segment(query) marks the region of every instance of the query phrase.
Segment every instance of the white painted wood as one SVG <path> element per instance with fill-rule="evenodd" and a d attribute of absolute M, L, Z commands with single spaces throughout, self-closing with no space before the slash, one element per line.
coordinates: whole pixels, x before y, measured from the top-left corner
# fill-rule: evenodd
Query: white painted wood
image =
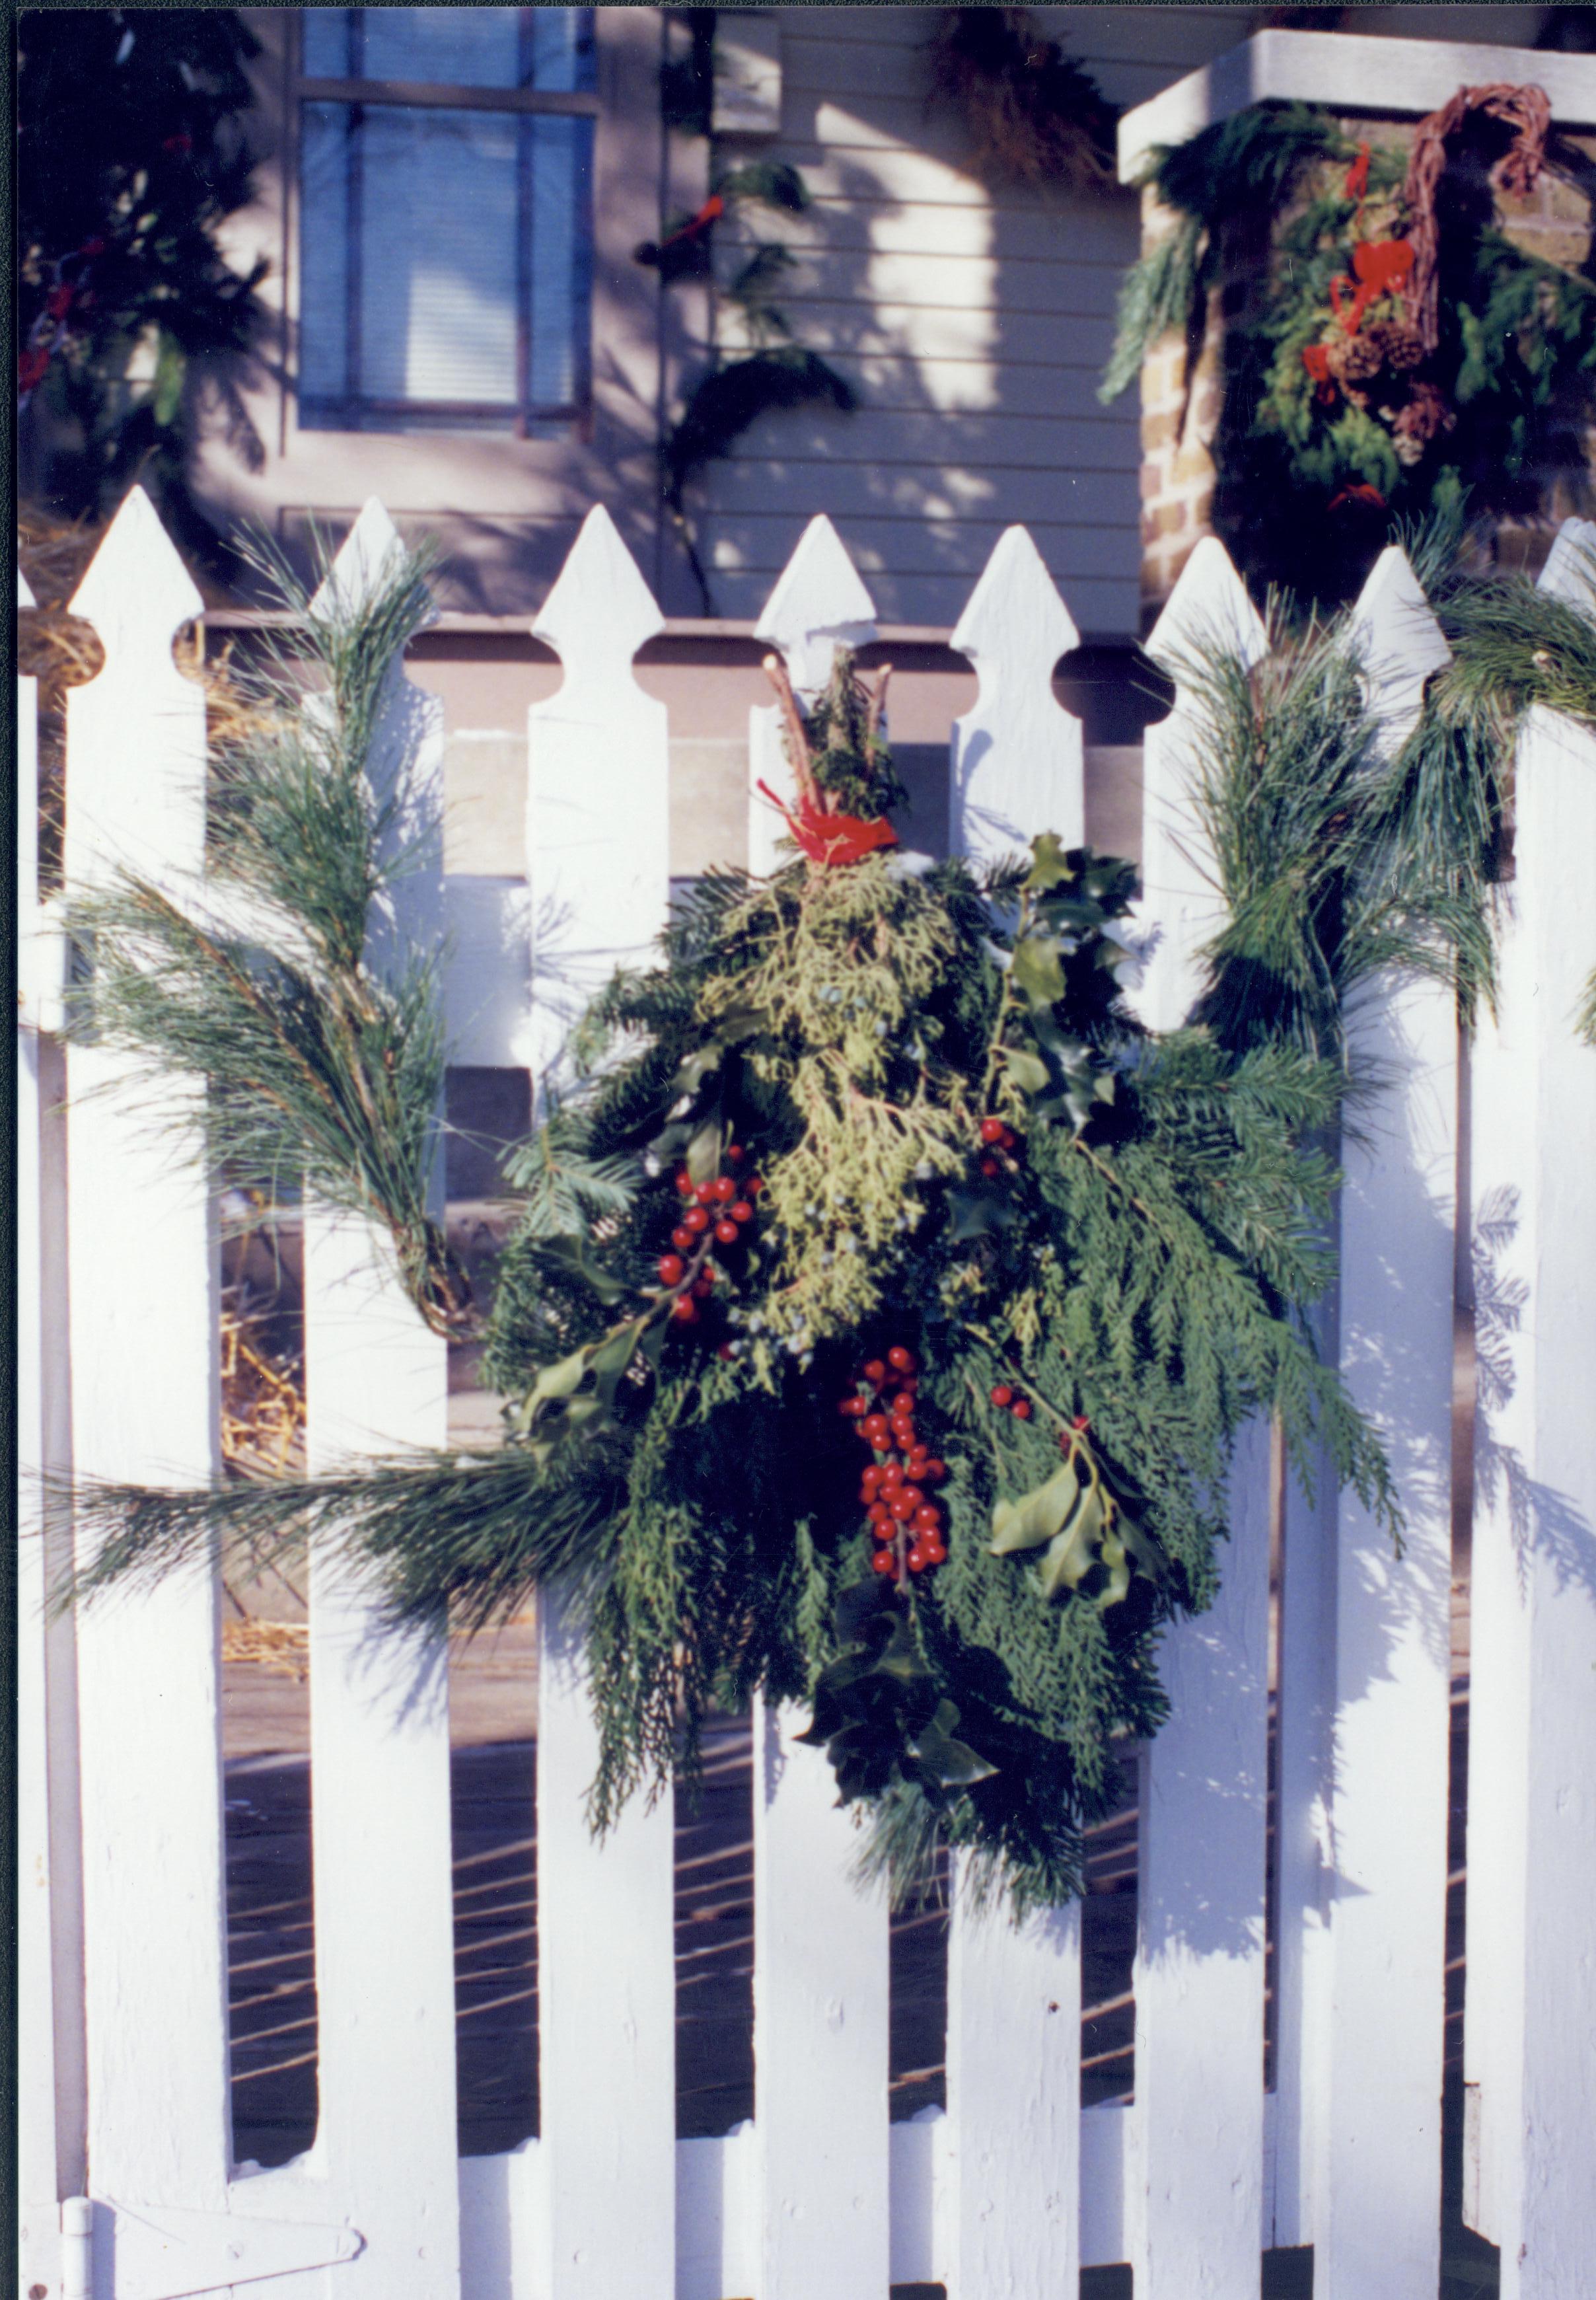
<path fill-rule="evenodd" d="M 1126 2200 L 1134 2184 L 1135 2159 L 1131 2108 L 1114 2102 L 1083 2110 L 1080 2121 L 1081 2266 L 1111 2265 L 1128 2261 L 1130 2248 Z"/>
<path fill-rule="evenodd" d="M 806 1713 L 757 1704 L 754 1715 L 754 2022 L 758 2216 L 761 2245 L 758 2300 L 882 2300 L 889 2278 L 888 1923 L 885 1901 L 857 1886 L 851 1872 L 861 1843 L 850 1813 L 837 1804 L 835 1779 L 823 1750 L 797 1743 Z"/>
<path fill-rule="evenodd" d="M 142 2204 L 220 2210 L 228 2167 L 228 2075 L 214 1578 L 204 1569 L 145 1593 L 123 1592 L 87 1610 L 79 1629 L 89 2167 L 96 2189 Z M 80 1478 L 204 1485 L 218 1469 L 217 1254 L 204 1178 L 189 1162 L 191 1087 L 133 1088 L 122 1057 L 89 1044 L 71 1049 L 70 1265 L 74 1465 Z M 104 646 L 103 671 L 68 695 L 68 779 L 64 863 L 69 887 L 91 887 L 124 862 L 155 876 L 197 873 L 203 859 L 205 732 L 204 696 L 173 664 L 173 636 L 202 604 L 142 490 L 126 499 L 71 603 Z"/>
<path fill-rule="evenodd" d="M 573 1021 L 617 967 L 643 963 L 667 919 L 669 898 L 669 756 L 666 705 L 642 691 L 630 670 L 636 650 L 663 625 L 653 598 L 607 512 L 600 505 L 591 511 L 533 629 L 561 657 L 565 677 L 559 692 L 528 710 L 530 769 L 527 846 L 532 901 L 536 1064 L 540 1076 L 555 1063 Z"/>
<path fill-rule="evenodd" d="M 536 1058 L 531 993 L 530 907 L 528 883 L 518 878 L 449 875 L 444 888 L 448 937 L 444 970 L 444 1004 L 451 1065 L 532 1069 Z"/>
<path fill-rule="evenodd" d="M 1402 1556 L 1350 1490 L 1339 1496 L 1333 1650 L 1334 1685 L 1327 1946 L 1320 1973 L 1328 2000 L 1307 2016 L 1320 2028 L 1315 2265 L 1331 2300 L 1381 2290 L 1395 2300 L 1428 2300 L 1437 2283 L 1449 1724 L 1450 1480 L 1457 1062 L 1454 1001 L 1447 987 L 1411 979 L 1373 985 L 1349 1021 L 1352 1060 L 1381 1080 L 1359 1112 L 1365 1141 L 1347 1143 L 1341 1212 L 1340 1350 L 1347 1390 L 1384 1440 L 1407 1521 Z M 1354 616 L 1370 696 L 1392 752 L 1417 718 L 1424 677 L 1446 662 L 1446 647 L 1401 552 L 1392 548 L 1376 564 Z"/>
<path fill-rule="evenodd" d="M 1136 2087 L 1126 2135 L 1136 2169 L 1127 2194 L 1125 2234 L 1141 2300 L 1173 2300 L 1250 2290 L 1257 2282 L 1263 2221 L 1263 1982 L 1268 1695 L 1268 1446 L 1264 1425 L 1253 1423 L 1239 1438 L 1232 1463 L 1230 1542 L 1221 1559 L 1221 1592 L 1209 1612 L 1174 1626 L 1160 1646 L 1160 1671 L 1171 1699 L 1171 1719 L 1143 1755 L 1136 1999 Z M 1211 537 L 1197 545 L 1147 646 L 1177 683 L 1171 716 L 1145 732 L 1143 921 L 1158 929 L 1136 1004 L 1151 1028 L 1178 1028 L 1201 987 L 1201 952 L 1224 915 L 1210 848 L 1194 802 L 1205 712 L 1193 670 L 1223 648 L 1251 667 L 1267 653 L 1267 633 L 1222 546 Z M 1205 2104 L 1200 2121 L 1190 2112 L 1196 2096 Z"/>
<path fill-rule="evenodd" d="M 1569 1022 L 1596 959 L 1584 881 L 1596 841 L 1596 744 L 1588 732 L 1535 710 L 1522 732 L 1516 765 L 1515 879 L 1502 938 L 1498 1016 L 1482 1025 L 1472 1066 L 1475 1311 L 1483 1376 L 1477 1417 L 1471 1624 L 1468 1978 L 1464 2046 L 1475 2159 L 1467 2218 L 1500 2246 L 1507 2300 L 1542 2300 L 1577 2287 L 1589 2255 L 1588 2135 L 1596 2118 L 1596 1927 L 1592 1924 L 1592 1848 L 1596 1840 L 1588 1764 L 1591 1686 L 1596 1679 L 1596 1448 L 1588 1406 L 1588 1369 L 1596 1329 L 1584 1279 L 1596 1227 L 1588 1160 L 1567 1157 L 1567 1145 L 1596 1138 L 1596 1052 L 1574 1041 Z M 1595 527 L 1567 521 L 1542 578 L 1542 586 L 1589 611 Z"/>
<path fill-rule="evenodd" d="M 20 962 L 15 1073 L 17 1606 L 16 1625 L 17 2027 L 18 2088 L 16 2112 L 20 2283 L 56 2283 L 59 2271 L 59 2184 L 56 2137 L 57 2088 L 50 1820 L 49 1669 L 44 1512 L 38 1480 L 46 1462 L 39 1057 L 37 1021 Z M 19 677 L 16 682 L 16 829 L 15 888 L 19 958 L 37 930 L 37 680 Z M 16 604 L 24 610 L 37 603 L 19 570 Z"/>
<path fill-rule="evenodd" d="M 590 1830 L 586 1801 L 600 1754 L 585 1662 L 585 1629 L 553 1590 L 540 1599 L 537 1796 L 540 2095 L 549 2218 L 546 2285 L 552 2300 L 607 2300 L 611 2293 L 668 2290 L 676 2261 L 675 2061 L 673 1802 L 670 1791 L 634 1796 L 602 1842 Z"/>
<path fill-rule="evenodd" d="M 747 2120 L 724 2136 L 678 2140 L 676 2145 L 677 2183 L 676 2188 L 677 2242 L 675 2300 L 724 2300 L 724 2296 L 753 2293 L 759 2279 L 759 2240 L 755 2212 L 756 2154 L 754 2124 Z"/>
<path fill-rule="evenodd" d="M 1183 1023 L 1201 987 L 1201 950 L 1222 922 L 1223 908 L 1208 842 L 1194 802 L 1199 745 L 1206 721 L 1201 694 L 1188 682 L 1205 662 L 1224 652 L 1253 668 L 1268 650 L 1265 628 L 1221 542 L 1206 536 L 1194 549 L 1146 644 L 1148 654 L 1176 680 L 1176 693 L 1169 717 L 1145 729 L 1143 780 L 1143 921 L 1158 929 L 1141 988 L 1132 999 L 1148 1026 L 1167 1030 Z"/>
<path fill-rule="evenodd" d="M 876 606 L 828 518 L 819 513 L 810 520 L 755 625 L 754 638 L 768 642 L 781 655 L 800 703 L 808 705 L 829 679 L 838 646 L 861 648 L 876 636 Z M 777 848 L 787 835 L 786 821 L 757 788 L 761 780 L 786 804 L 795 804 L 796 788 L 783 742 L 778 705 L 751 707 L 749 742 L 749 868 L 756 875 L 770 873 L 785 859 Z"/>
<path fill-rule="evenodd" d="M 537 2290 L 546 2248 L 544 2196 L 539 2139 L 532 2137 L 513 2151 L 496 2155 L 462 2157 L 460 2162 L 461 2257 L 462 2293 L 471 2300 L 519 2300 L 520 2296 Z"/>
<path fill-rule="evenodd" d="M 330 1539 L 316 1543 L 309 1573 L 313 1860 L 320 2119 L 308 2171 L 365 2239 L 360 2256 L 338 2271 L 338 2291 L 390 2300 L 454 2300 L 460 2290 L 446 1651 L 439 1635 L 392 1633 L 372 1593 L 353 1576 Z M 363 1218 L 311 1202 L 304 1212 L 304 1281 L 308 1466 L 318 1474 L 365 1457 L 445 1444 L 446 1438 L 446 1351 L 404 1295 L 387 1235 Z M 413 865 L 396 888 L 392 918 L 377 924 L 369 956 L 380 966 L 404 943 L 435 945 L 442 925 L 442 703 L 413 688 L 395 663 L 382 704 L 369 770 L 378 794 L 406 793 L 398 835 L 414 848 Z M 312 611 L 327 612 L 333 595 L 360 596 L 403 547 L 381 504 L 366 504 Z"/>
<path fill-rule="evenodd" d="M 98 2216 L 99 2249 L 114 2279 L 114 2300 L 187 2300 L 189 2295 L 229 2293 L 270 2279 L 281 2293 L 284 2277 L 293 2271 L 347 2262 L 354 2258 L 362 2240 L 353 2230 L 328 2223 L 320 2227 L 270 2221 L 251 2221 L 232 2214 L 102 2205 Z"/>
<path fill-rule="evenodd" d="M 947 2034 L 949 2248 L 938 2265 L 951 2300 L 1011 2300 L 1011 2296 L 1072 2290 L 1079 2266 L 1080 1912 L 1077 1904 L 1013 1926 L 1004 1907 L 975 1912 L 967 1874 L 961 1868 L 954 1897 L 949 1951 Z"/>
<path fill-rule="evenodd" d="M 1203 129 L 1260 101 L 1294 101 L 1358 110 L 1376 103 L 1382 114 L 1425 114 L 1443 105 L 1459 88 L 1499 81 L 1537 84 L 1548 92 L 1558 123 L 1565 128 L 1596 122 L 1596 64 L 1588 55 L 1484 45 L 1276 29 L 1265 30 L 1123 115 L 1118 126 L 1118 170 L 1121 182 L 1134 182 L 1156 146 L 1183 144 Z"/>
<path fill-rule="evenodd" d="M 951 852 L 966 854 L 978 867 L 1024 849 L 1040 830 L 1053 829 L 1068 849 L 1085 842 L 1084 776 L 1081 721 L 1055 700 L 1052 676 L 1059 659 L 1080 645 L 1074 623 L 1027 529 L 1016 525 L 1001 537 L 949 643 L 969 657 L 977 673 L 978 693 L 974 706 L 954 722 L 951 747 Z"/>
<path fill-rule="evenodd" d="M 1263 2054 L 1268 1628 L 1269 1454 L 1268 1423 L 1257 1419 L 1241 1433 L 1232 1456 L 1230 1540 L 1221 1557 L 1222 1588 L 1210 1611 L 1175 1625 L 1160 1645 L 1159 1667 L 1172 1715 L 1142 1757 L 1138 1939 L 1133 1981 L 1135 1996 L 1135 2098 L 1130 2112 L 1138 2171 L 1126 2230 L 1140 2300 L 1226 2300 L 1258 2286 L 1264 2206 Z"/>

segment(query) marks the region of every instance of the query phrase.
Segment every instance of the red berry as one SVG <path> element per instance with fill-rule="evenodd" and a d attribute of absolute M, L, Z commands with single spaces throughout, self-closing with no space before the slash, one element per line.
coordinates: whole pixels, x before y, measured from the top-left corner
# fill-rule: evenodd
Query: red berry
<path fill-rule="evenodd" d="M 990 1392 L 991 1402 L 994 1406 L 1001 1407 L 1007 1406 L 1012 1402 L 1013 1391 L 1008 1385 L 1001 1383 L 993 1387 Z"/>
<path fill-rule="evenodd" d="M 882 1475 L 881 1465 L 872 1462 L 865 1467 L 861 1474 L 861 1486 L 872 1491 L 879 1485 Z"/>
<path fill-rule="evenodd" d="M 756 1175 L 748 1177 L 744 1185 L 744 1195 L 750 1198 L 755 1197 L 763 1190 L 764 1183 L 761 1177 Z"/>
<path fill-rule="evenodd" d="M 690 1294 L 679 1296 L 672 1305 L 671 1315 L 673 1319 L 685 1324 L 694 1322 L 699 1315 L 696 1303 Z"/>
<path fill-rule="evenodd" d="M 931 1457 L 926 1463 L 923 1474 L 925 1481 L 932 1483 L 940 1483 L 947 1475 L 945 1464 L 938 1458 Z"/>
<path fill-rule="evenodd" d="M 1010 1128 L 1005 1125 L 1002 1129 L 1001 1143 L 1002 1149 L 1012 1153 L 1017 1146 L 1018 1138 Z"/>
<path fill-rule="evenodd" d="M 880 1468 L 880 1480 L 883 1492 L 887 1493 L 905 1483 L 905 1478 L 902 1464 L 895 1460 L 890 1460 Z"/>
<path fill-rule="evenodd" d="M 851 1418 L 862 1418 L 868 1411 L 865 1401 L 856 1396 L 849 1396 L 839 1401 L 838 1412 Z"/>
<path fill-rule="evenodd" d="M 941 1520 L 940 1513 L 933 1504 L 923 1503 L 916 1509 L 912 1523 L 918 1533 L 940 1530 Z"/>
<path fill-rule="evenodd" d="M 1071 1425 L 1074 1429 L 1079 1432 L 1085 1432 L 1090 1429 L 1091 1425 L 1089 1417 L 1085 1415 L 1076 1416 Z"/>
<path fill-rule="evenodd" d="M 912 1450 L 914 1440 L 914 1426 L 911 1417 L 902 1414 L 893 1414 L 889 1425 L 893 1438 L 902 1450 L 907 1452 Z"/>
<path fill-rule="evenodd" d="M 906 1415 L 911 1412 L 916 1400 L 916 1385 L 909 1384 L 892 1399 L 892 1409 L 894 1413 Z"/>
<path fill-rule="evenodd" d="M 929 1565 L 935 1566 L 946 1562 L 948 1553 L 945 1544 L 939 1536 L 921 1537 L 919 1545 L 922 1554 Z"/>
<path fill-rule="evenodd" d="M 911 1510 L 918 1510 L 926 1505 L 926 1499 L 922 1491 L 916 1486 L 911 1483 L 906 1483 L 896 1490 L 908 1503 Z"/>
<path fill-rule="evenodd" d="M 720 1359 L 724 1361 L 730 1361 L 733 1356 L 733 1345 L 728 1341 L 723 1341 L 718 1347 L 716 1354 Z"/>
<path fill-rule="evenodd" d="M 902 1346 L 890 1347 L 886 1354 L 888 1365 L 901 1374 L 910 1375 L 915 1371 L 914 1359 L 909 1350 Z"/>
<path fill-rule="evenodd" d="M 894 1520 L 903 1523 L 912 1516 L 918 1499 L 911 1488 L 900 1486 L 891 1490 L 887 1504 Z"/>
<path fill-rule="evenodd" d="M 713 1201 L 716 1185 L 713 1177 L 697 1184 L 694 1195 L 700 1204 L 707 1205 Z"/>
<path fill-rule="evenodd" d="M 926 1570 L 932 1562 L 921 1544 L 910 1542 L 906 1552 L 906 1562 L 910 1571 L 918 1574 Z"/>
<path fill-rule="evenodd" d="M 683 1218 L 683 1227 L 695 1236 L 709 1227 L 710 1216 L 702 1204 L 695 1203 L 687 1208 Z"/>
<path fill-rule="evenodd" d="M 716 1179 L 711 1187 L 711 1194 L 714 1203 L 727 1204 L 737 1196 L 737 1185 L 731 1177 L 723 1175 Z"/>
<path fill-rule="evenodd" d="M 985 1178 L 993 1179 L 1000 1175 L 1002 1171 L 1000 1163 L 997 1159 L 990 1155 L 981 1157 L 979 1163 L 980 1173 Z"/>
<path fill-rule="evenodd" d="M 887 1370 L 884 1362 L 878 1358 L 866 1362 L 862 1370 L 862 1379 L 878 1389 L 885 1381 Z"/>
<path fill-rule="evenodd" d="M 684 1168 L 676 1176 L 676 1187 L 681 1196 L 687 1197 L 693 1196 L 694 1187 L 688 1171 Z"/>
<path fill-rule="evenodd" d="M 881 1502 L 876 1501 L 871 1503 L 867 1510 L 867 1519 L 884 1538 L 891 1537 L 894 1521 L 888 1506 Z"/>
<path fill-rule="evenodd" d="M 892 1547 L 877 1548 L 872 1558 L 872 1565 L 875 1571 L 881 1574 L 893 1572 L 895 1569 L 895 1556 Z"/>
<path fill-rule="evenodd" d="M 745 1154 L 743 1146 L 732 1144 L 727 1146 L 725 1154 L 727 1162 L 735 1165 L 742 1162 Z"/>
<path fill-rule="evenodd" d="M 885 1417 L 878 1413 L 872 1413 L 866 1417 L 861 1425 L 864 1433 L 878 1449 L 885 1449 L 889 1437 L 888 1424 Z"/>
<path fill-rule="evenodd" d="M 1033 1409 L 1029 1400 L 1022 1397 L 1014 1401 L 1010 1410 L 1014 1419 L 1023 1421 L 1031 1418 Z"/>
<path fill-rule="evenodd" d="M 996 1145 L 1002 1141 L 1006 1129 L 1002 1121 L 995 1117 L 990 1116 L 982 1121 L 979 1130 L 980 1140 L 986 1145 Z"/>
<path fill-rule="evenodd" d="M 714 1224 L 714 1235 L 717 1241 L 724 1246 L 728 1246 L 736 1243 L 740 1235 L 738 1226 L 729 1219 L 723 1219 Z"/>
<path fill-rule="evenodd" d="M 692 1251 L 696 1243 L 694 1233 L 683 1224 L 671 1232 L 671 1242 L 680 1254 Z"/>
<path fill-rule="evenodd" d="M 661 1257 L 657 1264 L 658 1275 L 662 1284 L 668 1287 L 675 1287 L 684 1275 L 685 1264 L 678 1254 L 671 1254 Z"/>
<path fill-rule="evenodd" d="M 739 1226 L 753 1221 L 754 1210 L 752 1204 L 745 1200 L 733 1201 L 728 1210 L 731 1220 Z"/>
<path fill-rule="evenodd" d="M 715 1283 L 714 1275 L 707 1271 L 700 1273 L 694 1282 L 691 1290 L 692 1295 L 701 1300 L 708 1298 L 713 1291 Z"/>

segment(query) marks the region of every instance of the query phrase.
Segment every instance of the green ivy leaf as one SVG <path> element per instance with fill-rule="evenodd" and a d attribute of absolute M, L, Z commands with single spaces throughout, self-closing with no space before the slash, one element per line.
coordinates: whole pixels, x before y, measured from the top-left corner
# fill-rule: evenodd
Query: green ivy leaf
<path fill-rule="evenodd" d="M 1018 1090 L 1031 1097 L 1045 1091 L 1050 1082 L 1050 1073 L 1046 1065 L 1035 1053 L 1007 1046 L 1002 1051 L 1007 1071 Z"/>
<path fill-rule="evenodd" d="M 1074 879 L 1076 874 L 1072 860 L 1063 848 L 1057 834 L 1049 832 L 1039 835 L 1031 842 L 1032 865 L 1021 885 L 1025 892 L 1038 893 Z"/>
<path fill-rule="evenodd" d="M 908 1755 L 927 1784 L 940 1788 L 966 1787 L 993 1775 L 998 1770 L 968 1744 L 955 1737 L 960 1713 L 952 1700 L 940 1701 L 933 1716 L 908 1745 Z"/>
<path fill-rule="evenodd" d="M 1030 933 L 1016 943 L 1010 978 L 1034 1008 L 1048 1009 L 1063 999 L 1066 988 L 1061 961 L 1061 946 L 1057 938 Z"/>

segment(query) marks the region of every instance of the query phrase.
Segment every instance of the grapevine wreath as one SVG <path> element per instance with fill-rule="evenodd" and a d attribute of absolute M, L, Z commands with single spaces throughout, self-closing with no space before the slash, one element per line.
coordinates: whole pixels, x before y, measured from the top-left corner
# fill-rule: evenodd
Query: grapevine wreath
<path fill-rule="evenodd" d="M 846 654 L 807 715 L 773 660 L 795 787 L 792 858 L 768 878 L 712 873 L 677 903 L 653 966 L 617 977 L 581 1023 L 540 1127 L 508 1163 L 521 1204 L 484 1329 L 486 1378 L 510 1401 L 501 1447 L 371 1462 L 325 1479 L 78 1493 L 77 1507 L 105 1534 L 87 1586 L 209 1555 L 214 1537 L 261 1556 L 315 1531 L 377 1577 L 398 1618 L 478 1628 L 553 1582 L 585 1624 L 601 1748 L 591 1814 L 603 1829 L 631 1792 L 691 1769 L 705 1712 L 752 1696 L 805 1704 L 844 1802 L 861 1810 L 864 1863 L 910 1883 L 940 1844 L 969 1849 L 977 1882 L 1022 1910 L 1080 1890 L 1081 1826 L 1107 1807 L 1124 1738 L 1154 1732 L 1167 1712 L 1154 1662 L 1163 1625 L 1210 1602 L 1218 1580 L 1230 1439 L 1250 1415 L 1275 1413 L 1299 1464 L 1319 1454 L 1394 1526 L 1384 1458 L 1307 1337 L 1302 1314 L 1328 1276 L 1334 1169 L 1320 1151 L 1346 1088 L 1342 1065 L 1305 1043 L 1233 1045 L 1206 1028 L 1150 1035 L 1123 1000 L 1133 867 L 1046 836 L 994 871 L 906 851 L 887 817 L 902 800 L 873 691 Z M 262 1125 L 303 1103 L 318 1186 L 387 1212 L 419 1308 L 450 1331 L 462 1312 L 371 1141 L 358 1129 L 342 1154 L 312 1128 L 337 1056 L 351 1111 L 387 1092 L 423 1111 L 435 1073 L 368 1061 L 369 1047 L 425 1046 L 415 983 L 339 977 L 361 922 L 303 921 L 308 972 L 191 929 L 160 891 L 129 885 L 96 912 L 96 1027 L 147 1060 L 206 1071 L 212 1162 L 261 1157 Z M 300 900 L 306 805 L 353 822 L 362 753 L 353 734 L 309 762 L 278 745 L 251 769 L 249 805 L 221 813 L 214 868 L 254 874 L 282 845 L 281 901 Z M 403 647 L 415 576 L 403 598 L 326 636 L 328 712 L 289 721 L 297 746 L 360 718 L 380 662 Z"/>

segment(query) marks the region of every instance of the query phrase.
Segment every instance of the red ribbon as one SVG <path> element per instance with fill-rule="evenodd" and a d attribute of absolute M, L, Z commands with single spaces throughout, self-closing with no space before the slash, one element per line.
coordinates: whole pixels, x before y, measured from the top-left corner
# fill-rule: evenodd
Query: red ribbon
<path fill-rule="evenodd" d="M 898 844 L 897 835 L 885 818 L 867 820 L 840 813 L 827 814 L 802 805 L 795 812 L 761 780 L 756 788 L 785 815 L 796 844 L 809 859 L 827 868 L 854 863 L 871 852 Z"/>

